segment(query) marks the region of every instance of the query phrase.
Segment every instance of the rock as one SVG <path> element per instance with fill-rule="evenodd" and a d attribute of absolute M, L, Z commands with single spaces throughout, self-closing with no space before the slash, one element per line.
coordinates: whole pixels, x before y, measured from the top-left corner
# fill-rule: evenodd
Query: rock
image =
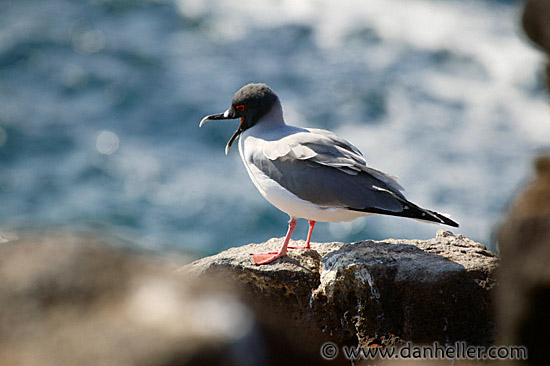
<path fill-rule="evenodd" d="M 550 54 L 550 1 L 546 0 L 526 0 L 522 18 L 522 22 L 525 32 L 533 42 L 540 46 L 546 52 Z"/>
<path fill-rule="evenodd" d="M 548 311 L 550 304 L 550 226 L 550 155 L 536 158 L 535 165 L 537 176 L 520 193 L 510 206 L 509 210 L 497 233 L 498 243 L 502 258 L 502 264 L 498 274 L 500 285 L 497 292 L 498 312 L 498 322 L 501 333 L 499 343 L 509 345 L 522 345 L 527 346 L 530 365 L 546 365 L 548 361 L 546 353 L 546 340 L 550 335 L 550 315 Z"/>
<path fill-rule="evenodd" d="M 532 182 L 528 183 L 514 200 L 508 209 L 507 220 L 511 221 L 550 215 L 550 155 L 541 155 L 535 159 L 534 166 L 536 173 L 536 177 Z"/>
<path fill-rule="evenodd" d="M 522 20 L 523 27 L 526 33 L 533 42 L 539 46 L 550 56 L 550 0 L 526 0 Z M 549 92 L 550 90 L 550 63 L 547 61 L 546 70 L 546 81 Z"/>
<path fill-rule="evenodd" d="M 137 254 L 121 248 L 114 248 L 95 238 L 64 234 L 13 240 L 0 244 L 0 365 L 123 365 L 264 365 L 263 346 L 252 313 L 231 288 L 203 279 L 184 278 L 173 271 L 186 262 L 180 259 L 177 266 L 163 259 Z"/>
<path fill-rule="evenodd" d="M 168 261 L 108 245 L 101 239 L 66 234 L 16 239 L 13 235 L 0 235 L 4 240 L 0 247 L 0 365 L 53 365 L 65 364 L 94 365 L 300 365 L 305 364 L 350 365 L 342 356 L 332 362 L 321 359 L 319 346 L 328 339 L 338 344 L 389 345 L 405 340 L 421 342 L 465 340 L 474 344 L 488 344 L 492 338 L 492 322 L 488 313 L 490 292 L 493 286 L 492 273 L 498 259 L 480 244 L 448 232 L 440 232 L 436 238 L 426 241 L 366 241 L 354 244 L 333 243 L 313 244 L 315 250 L 298 250 L 270 265 L 253 266 L 249 253 L 278 248 L 281 239 L 273 239 L 263 244 L 242 246 L 195 262 L 175 273 L 185 259 Z"/>
<path fill-rule="evenodd" d="M 464 237 L 441 230 L 433 240 L 406 240 L 364 241 L 352 244 L 334 243 L 312 243 L 312 250 L 291 250 L 289 255 L 268 265 L 254 266 L 249 254 L 278 249 L 282 239 L 272 239 L 262 244 L 251 244 L 227 250 L 217 255 L 201 259 L 183 267 L 182 272 L 200 277 L 230 279 L 247 294 L 246 301 L 256 314 L 260 323 L 285 335 L 289 344 L 296 344 L 314 354 L 318 354 L 320 345 L 327 340 L 340 344 L 358 344 L 367 346 L 399 344 L 402 340 L 420 343 L 466 341 L 471 344 L 490 345 L 494 338 L 494 322 L 491 314 L 491 297 L 495 282 L 493 275 L 498 263 L 498 257 L 482 245 Z"/>

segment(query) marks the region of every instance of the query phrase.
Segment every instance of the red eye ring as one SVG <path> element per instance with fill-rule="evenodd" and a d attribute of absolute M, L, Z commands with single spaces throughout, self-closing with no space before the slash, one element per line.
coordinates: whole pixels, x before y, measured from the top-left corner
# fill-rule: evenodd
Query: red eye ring
<path fill-rule="evenodd" d="M 244 105 L 239 105 L 235 107 L 238 111 L 242 111 L 241 112 L 245 110 L 245 109 Z"/>

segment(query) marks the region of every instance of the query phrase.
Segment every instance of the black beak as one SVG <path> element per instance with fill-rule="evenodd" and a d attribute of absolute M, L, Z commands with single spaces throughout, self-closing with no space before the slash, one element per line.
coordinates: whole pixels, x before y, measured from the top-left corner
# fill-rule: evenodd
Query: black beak
<path fill-rule="evenodd" d="M 235 117 L 231 117 L 228 115 L 228 111 L 226 111 L 226 112 L 218 114 L 210 115 L 205 117 L 200 121 L 199 126 L 199 127 L 203 127 L 201 126 L 208 121 L 214 120 L 218 120 L 235 119 Z"/>
<path fill-rule="evenodd" d="M 203 118 L 199 124 L 199 128 L 200 127 L 205 123 L 208 121 L 215 120 L 226 120 L 240 118 L 238 117 L 231 116 L 228 109 L 226 112 L 218 114 L 210 115 Z M 236 138 L 243 132 L 242 128 L 241 128 L 244 120 L 245 119 L 241 117 L 241 123 L 240 123 L 238 128 L 232 136 L 226 146 L 225 151 L 226 156 L 227 154 L 229 149 L 233 143 Z"/>

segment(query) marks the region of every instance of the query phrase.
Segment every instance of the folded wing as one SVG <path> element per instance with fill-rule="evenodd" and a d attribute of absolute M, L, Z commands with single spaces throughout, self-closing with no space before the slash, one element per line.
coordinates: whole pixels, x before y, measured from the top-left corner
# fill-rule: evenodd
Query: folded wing
<path fill-rule="evenodd" d="M 263 149 L 259 149 L 250 156 L 251 163 L 283 187 L 301 198 L 320 206 L 345 208 L 358 211 L 408 217 L 448 224 L 452 226 L 458 226 L 453 221 L 435 212 L 423 209 L 408 201 L 401 192 L 403 189 L 394 178 L 380 171 L 368 167 L 360 151 L 347 141 L 328 131 L 316 129 L 309 129 L 285 137 L 275 141 L 265 141 Z"/>

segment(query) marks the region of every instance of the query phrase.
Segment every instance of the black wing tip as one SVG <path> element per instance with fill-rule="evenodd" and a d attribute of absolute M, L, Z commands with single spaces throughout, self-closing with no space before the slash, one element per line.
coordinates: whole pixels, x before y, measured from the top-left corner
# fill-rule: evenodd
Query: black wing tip
<path fill-rule="evenodd" d="M 355 211 L 359 211 L 369 213 L 387 215 L 402 217 L 437 223 L 447 225 L 453 227 L 459 227 L 458 223 L 443 215 L 433 211 L 423 209 L 409 202 L 404 206 L 402 211 L 396 212 L 372 207 L 360 209 L 352 208 L 348 208 Z"/>
<path fill-rule="evenodd" d="M 436 217 L 442 221 L 441 223 L 449 226 L 458 228 L 459 226 L 460 225 L 456 222 L 447 217 L 435 212 L 429 212 L 435 215 Z"/>

